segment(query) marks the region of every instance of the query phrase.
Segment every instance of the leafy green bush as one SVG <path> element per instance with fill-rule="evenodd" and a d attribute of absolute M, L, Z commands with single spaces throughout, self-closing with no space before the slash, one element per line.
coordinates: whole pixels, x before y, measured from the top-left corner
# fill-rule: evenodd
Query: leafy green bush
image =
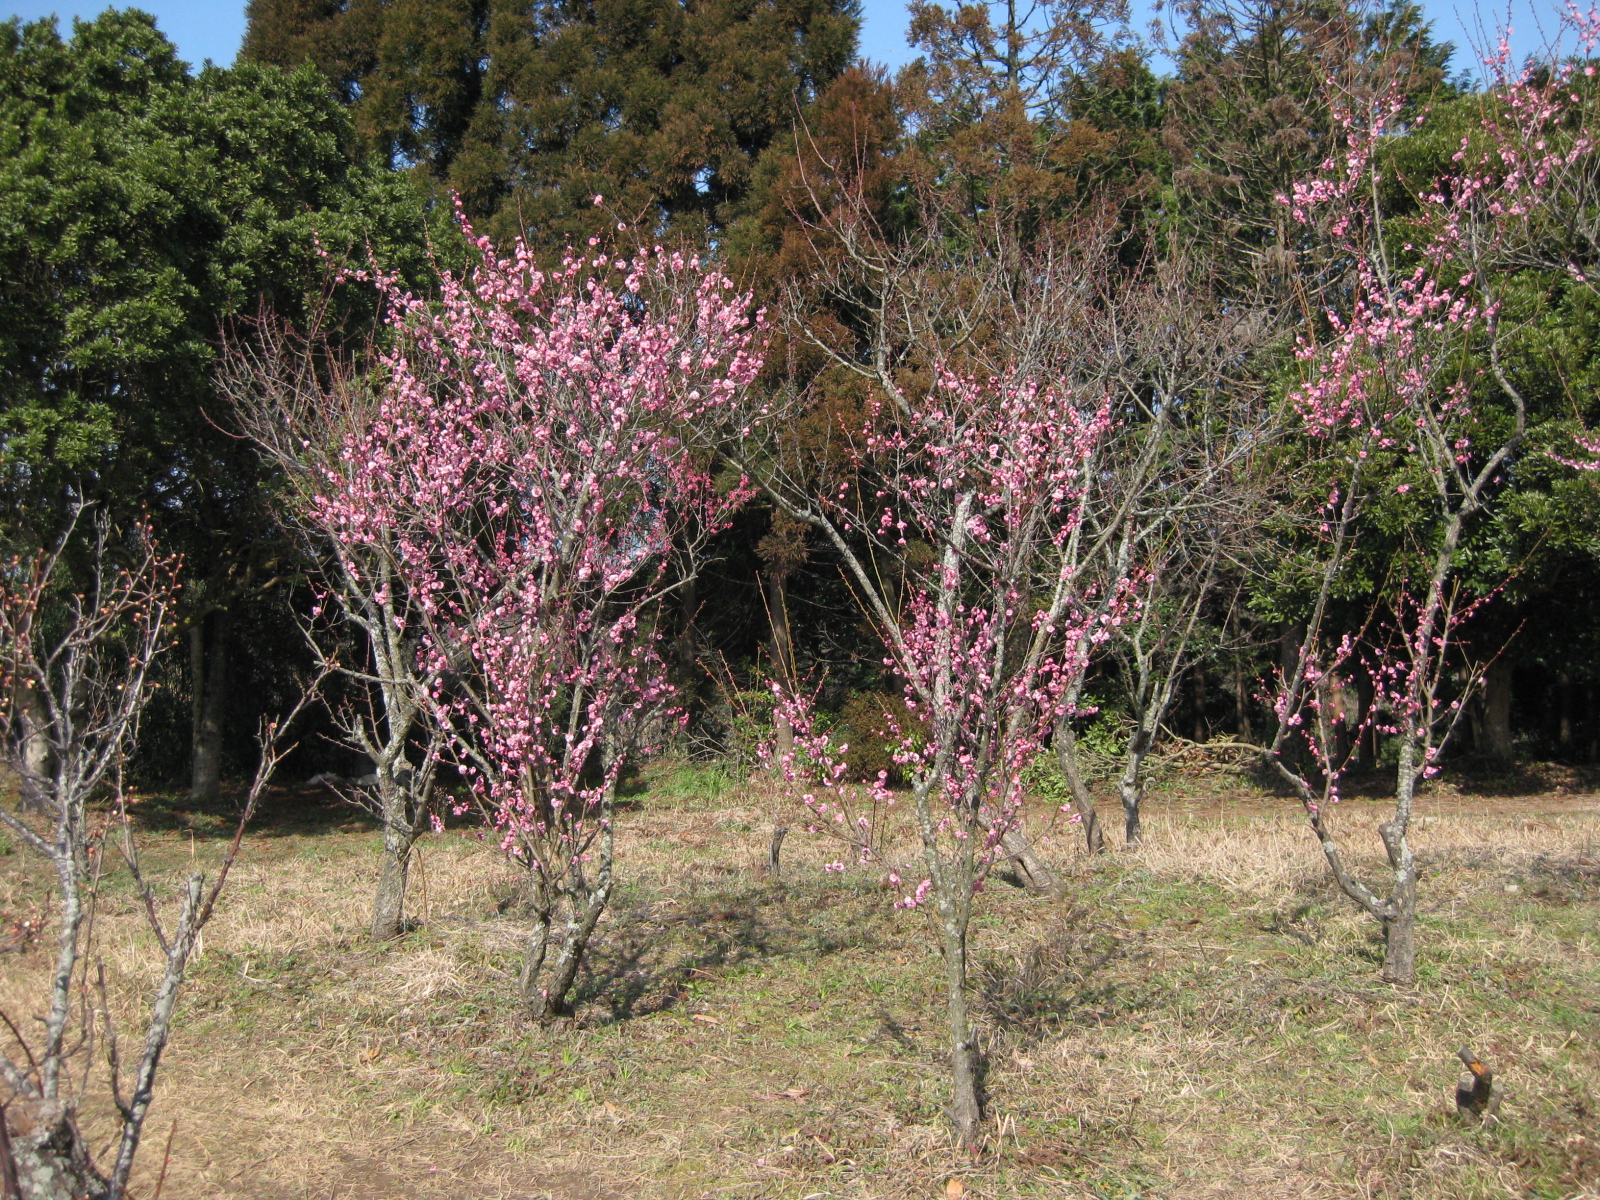
<path fill-rule="evenodd" d="M 726 756 L 729 767 L 737 771 L 749 771 L 760 763 L 760 746 L 770 746 L 773 740 L 775 699 L 771 692 L 762 688 L 725 692 L 727 707 Z"/>
<path fill-rule="evenodd" d="M 849 745 L 844 757 L 848 768 L 847 778 L 856 781 L 870 781 L 883 772 L 891 784 L 905 784 L 904 773 L 892 757 L 908 734 L 915 738 L 923 735 L 925 727 L 920 717 L 909 708 L 902 694 L 863 691 L 851 693 L 840 711 L 837 728 L 839 738 Z"/>
<path fill-rule="evenodd" d="M 1023 771 L 1023 782 L 1025 793 L 1058 806 L 1070 803 L 1072 799 L 1070 788 L 1063 773 L 1055 749 L 1042 749 Z"/>

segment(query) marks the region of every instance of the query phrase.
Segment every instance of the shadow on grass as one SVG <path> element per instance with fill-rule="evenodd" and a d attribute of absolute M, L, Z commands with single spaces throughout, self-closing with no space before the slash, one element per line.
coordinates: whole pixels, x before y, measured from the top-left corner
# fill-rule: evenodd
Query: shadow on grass
<path fill-rule="evenodd" d="M 272 787 L 263 798 L 248 832 L 252 836 L 295 836 L 310 837 L 341 833 L 376 831 L 381 825 L 370 813 L 347 801 L 328 788 L 319 784 Z M 131 811 L 140 828 L 151 833 L 178 832 L 194 835 L 198 839 L 224 839 L 233 837 L 246 795 L 240 790 L 224 790 L 211 800 L 198 802 L 182 791 L 141 796 Z"/>
<path fill-rule="evenodd" d="M 1060 1034 L 1067 1025 L 1095 1025 L 1132 1013 L 1144 1013 L 1169 1006 L 1169 991 L 1152 980 L 1142 966 L 1149 957 L 1144 935 L 1128 933 L 1111 925 L 1087 922 L 1081 909 L 1064 917 L 1057 931 L 1009 958 L 989 957 L 978 962 L 976 979 L 981 1011 L 1001 1044 L 1031 1045 Z"/>
<path fill-rule="evenodd" d="M 1526 761 L 1509 761 L 1480 756 L 1465 756 L 1450 760 L 1443 777 L 1465 794 L 1486 797 L 1519 797 L 1540 795 L 1562 788 L 1574 791 L 1591 791 L 1600 785 L 1600 771 L 1591 765 L 1573 765 L 1556 762 Z"/>
<path fill-rule="evenodd" d="M 824 956 L 852 948 L 871 948 L 883 944 L 881 899 L 842 888 L 801 888 L 772 883 L 737 892 L 721 892 L 615 910 L 590 948 L 574 999 L 577 1009 L 602 1008 L 610 1021 L 624 1021 L 669 1009 L 692 994 L 696 978 L 754 961 Z"/>

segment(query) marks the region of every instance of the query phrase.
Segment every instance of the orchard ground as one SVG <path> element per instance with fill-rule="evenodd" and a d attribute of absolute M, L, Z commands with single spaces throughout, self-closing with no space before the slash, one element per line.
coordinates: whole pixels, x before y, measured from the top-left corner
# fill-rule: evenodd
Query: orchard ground
<path fill-rule="evenodd" d="M 1594 1197 L 1600 1194 L 1600 799 L 1589 780 L 1556 770 L 1435 787 L 1424 799 L 1416 838 L 1423 864 L 1421 977 L 1414 991 L 1380 984 L 1378 928 L 1335 893 L 1295 806 L 1219 776 L 1175 776 L 1147 802 L 1146 845 L 1088 861 L 1075 831 L 1040 805 L 1028 825 L 1067 884 L 1059 901 L 1033 898 L 1001 874 L 982 893 L 974 934 L 974 981 L 987 1044 L 988 1147 L 973 1157 L 953 1149 L 941 1111 L 947 1089 L 936 953 L 921 913 L 893 910 L 881 867 L 825 872 L 837 845 L 793 831 L 776 881 L 764 869 L 778 801 L 709 769 L 658 767 L 644 778 L 620 822 L 621 890 L 600 929 L 574 1021 L 541 1029 L 520 1017 L 515 983 L 524 929 L 515 877 L 489 846 L 455 831 L 425 838 L 413 881 L 417 930 L 387 947 L 363 939 L 379 839 L 366 820 L 318 791 L 281 791 L 252 837 L 205 942 L 161 1076 L 134 1194 L 180 1198 L 498 1198 L 897 1197 Z M 29 1014 L 48 963 L 48 878 L 19 848 L 0 856 L 0 1006 L 14 1016 Z M 125 874 L 107 875 L 95 928 L 117 1005 L 130 1017 L 154 960 Z M 142 805 L 151 857 L 176 873 L 223 831 L 228 815 L 153 796 Z M 1495 1067 L 1507 1090 L 1499 1123 L 1469 1128 L 1454 1118 L 1455 1048 L 1468 1043 Z M 1340 807 L 1337 824 L 1376 872 L 1383 800 L 1356 796 Z M 916 851 L 908 836 L 890 850 L 912 880 Z"/>

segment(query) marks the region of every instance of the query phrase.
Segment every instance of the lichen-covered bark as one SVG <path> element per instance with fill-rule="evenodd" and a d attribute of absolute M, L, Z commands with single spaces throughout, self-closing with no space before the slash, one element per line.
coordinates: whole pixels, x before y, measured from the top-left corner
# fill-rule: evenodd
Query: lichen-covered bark
<path fill-rule="evenodd" d="M 107 1181 L 94 1170 L 86 1144 L 78 1128 L 75 1111 L 59 1100 L 14 1098 L 4 1108 L 4 1116 L 20 1200 L 82 1200 L 86 1197 L 97 1198 L 106 1195 Z"/>

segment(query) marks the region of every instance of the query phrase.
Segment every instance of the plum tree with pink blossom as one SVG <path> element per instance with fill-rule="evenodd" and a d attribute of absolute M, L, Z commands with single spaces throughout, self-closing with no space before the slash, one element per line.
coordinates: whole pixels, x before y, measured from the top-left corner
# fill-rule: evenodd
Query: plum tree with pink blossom
<path fill-rule="evenodd" d="M 332 780 L 343 797 L 368 811 L 383 825 L 383 843 L 368 932 L 373 941 L 388 941 L 407 930 L 406 899 L 413 849 L 434 816 L 443 734 L 430 717 L 433 682 L 429 665 L 418 655 L 419 603 L 400 571 L 394 530 L 350 523 L 345 512 L 325 499 L 352 486 L 363 465 L 344 451 L 381 417 L 381 392 L 356 355 L 340 348 L 319 319 L 300 330 L 269 317 L 256 323 L 252 338 L 231 343 L 218 373 L 238 425 L 278 473 L 274 508 L 279 524 L 293 536 L 316 600 L 302 626 L 312 653 L 341 678 L 340 696 L 331 713 L 339 742 L 370 760 L 372 772 L 361 782 Z"/>
<path fill-rule="evenodd" d="M 1530 264 L 1535 229 L 1563 221 L 1572 201 L 1559 182 L 1593 160 L 1594 142 L 1584 122 L 1555 135 L 1563 107 L 1579 103 L 1570 66 L 1511 74 L 1506 41 L 1488 64 L 1495 77 L 1479 132 L 1462 139 L 1449 174 L 1419 191 L 1400 246 L 1390 230 L 1400 222 L 1385 205 L 1383 143 L 1401 127 L 1402 101 L 1390 94 L 1358 102 L 1329 89 L 1344 148 L 1324 164 L 1323 173 L 1283 198 L 1299 226 L 1320 236 L 1350 267 L 1344 304 L 1327 314 L 1328 336 L 1303 335 L 1298 352 L 1306 373 L 1292 397 L 1309 438 L 1324 445 L 1333 480 L 1317 529 L 1322 566 L 1309 620 L 1293 663 L 1280 676 L 1271 698 L 1279 720 L 1264 758 L 1300 797 L 1333 876 L 1345 894 L 1380 922 L 1385 933 L 1384 979 L 1408 985 L 1416 979 L 1417 868 L 1409 836 L 1418 785 L 1439 770 L 1439 757 L 1488 665 L 1462 645 L 1462 627 L 1498 589 L 1468 584 L 1460 569 L 1465 536 L 1490 512 L 1529 436 L 1529 405 L 1505 361 L 1510 328 L 1503 292 L 1506 269 Z M 1337 727 L 1351 724 L 1389 734 L 1398 748 L 1395 809 L 1380 828 L 1391 877 L 1386 889 L 1368 885 L 1349 866 L 1329 823 L 1348 738 Z M 1359 633 L 1337 639 L 1326 629 L 1328 609 L 1379 488 L 1409 508 L 1421 570 L 1398 582 Z M 1375 699 L 1365 713 L 1348 713 L 1336 683 L 1355 672 L 1367 676 Z M 1600 24 L 1573 11 L 1568 19 L 1589 47 Z M 1496 421 L 1483 419 L 1488 405 L 1498 408 Z"/>
<path fill-rule="evenodd" d="M 762 323 L 728 279 L 694 259 L 655 250 L 617 258 L 592 245 L 547 271 L 520 242 L 506 258 L 469 231 L 477 261 L 465 277 L 443 274 L 437 301 L 411 295 L 382 272 L 367 273 L 383 300 L 390 336 L 376 363 L 377 394 L 373 418 L 350 430 L 333 468 L 318 480 L 318 518 L 355 544 L 383 539 L 410 604 L 400 619 L 416 622 L 418 677 L 428 680 L 427 711 L 466 783 L 456 811 L 477 810 L 507 856 L 525 872 L 533 921 L 520 983 L 530 1014 L 543 1019 L 566 1013 L 582 957 L 613 888 L 613 816 L 616 785 L 625 765 L 671 726 L 676 710 L 661 636 L 663 602 L 695 575 L 706 542 L 748 493 L 742 486 L 715 487 L 708 460 L 691 453 L 681 431 L 726 424 L 761 367 Z"/>
<path fill-rule="evenodd" d="M 877 481 L 870 495 L 857 495 L 848 483 L 834 494 L 806 497 L 769 484 L 769 496 L 794 518 L 817 528 L 839 554 L 883 645 L 885 664 L 901 684 L 920 728 L 901 731 L 894 758 L 910 784 L 910 805 L 923 850 L 920 880 L 885 867 L 901 908 L 926 910 L 942 956 L 953 1093 L 950 1116 L 961 1143 L 976 1145 L 981 1131 L 980 1055 L 967 998 L 968 935 L 975 897 L 1020 821 L 1024 770 L 1042 750 L 1065 708 L 1064 693 L 1131 602 L 1127 594 L 1104 606 L 1084 594 L 1071 541 L 1080 524 L 1087 477 L 1111 421 L 1104 391 L 1078 393 L 1022 377 L 975 378 L 944 369 L 924 395 L 913 399 L 895 386 L 887 402 L 874 406 L 857 443 L 858 477 Z M 795 747 L 776 763 L 795 788 L 811 828 L 838 836 L 856 857 L 871 861 L 880 842 L 872 826 L 896 804 L 883 775 L 862 796 L 844 782 L 844 751 L 818 729 L 808 695 L 781 691 L 778 698 L 795 731 Z M 903 556 L 913 542 L 928 548 L 926 567 L 912 567 L 896 595 L 873 563 Z"/>

